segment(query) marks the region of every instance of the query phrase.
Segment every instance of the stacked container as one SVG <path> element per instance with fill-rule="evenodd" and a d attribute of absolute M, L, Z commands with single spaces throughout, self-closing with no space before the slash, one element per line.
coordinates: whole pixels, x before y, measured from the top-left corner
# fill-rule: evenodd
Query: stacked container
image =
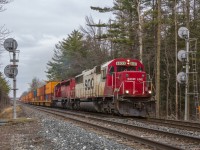
<path fill-rule="evenodd" d="M 37 96 L 37 90 L 34 90 L 33 93 L 34 101 L 38 101 Z"/>
<path fill-rule="evenodd" d="M 51 101 L 52 100 L 55 86 L 56 85 L 60 82 L 56 82 L 52 81 L 53 82 L 49 82 L 46 84 L 45 93 L 45 101 Z"/>
<path fill-rule="evenodd" d="M 33 100 L 33 91 L 30 91 L 28 94 L 28 102 L 32 102 Z"/>
<path fill-rule="evenodd" d="M 40 101 L 44 101 L 45 99 L 44 100 L 45 96 L 45 85 L 37 89 L 37 100 Z"/>

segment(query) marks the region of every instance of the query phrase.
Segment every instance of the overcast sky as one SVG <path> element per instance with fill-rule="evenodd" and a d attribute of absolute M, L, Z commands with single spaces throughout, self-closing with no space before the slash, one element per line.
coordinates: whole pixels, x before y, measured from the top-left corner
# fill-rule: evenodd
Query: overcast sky
<path fill-rule="evenodd" d="M 110 17 L 111 19 L 111 14 L 101 14 L 97 12 L 90 9 L 90 6 L 112 6 L 113 0 L 31 0 L 16 0 L 6 5 L 5 4 L 6 11 L 0 13 L 0 26 L 6 25 L 4 26 L 11 31 L 9 38 L 14 38 L 18 43 L 18 50 L 20 50 L 18 67 L 17 84 L 18 91 L 17 92 L 17 96 L 21 96 L 22 92 L 27 91 L 29 84 L 35 76 L 41 80 L 46 80 L 46 74 L 45 74 L 47 63 L 52 58 L 55 45 L 69 34 L 75 29 L 79 29 L 80 26 L 85 26 L 85 16 L 92 16 L 97 23 L 99 19 L 106 22 Z M 3 71 L 6 65 L 10 64 L 10 57 L 8 52 L 4 50 L 0 57 L 0 71 L 4 72 Z M 12 87 L 12 79 L 7 78 Z M 12 91 L 10 95 L 12 96 Z"/>

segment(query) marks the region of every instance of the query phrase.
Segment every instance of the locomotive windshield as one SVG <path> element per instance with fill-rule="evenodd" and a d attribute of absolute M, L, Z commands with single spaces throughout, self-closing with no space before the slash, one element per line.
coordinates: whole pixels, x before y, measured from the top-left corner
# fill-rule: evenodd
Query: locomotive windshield
<path fill-rule="evenodd" d="M 117 72 L 128 71 L 136 71 L 136 67 L 134 66 L 117 66 Z"/>

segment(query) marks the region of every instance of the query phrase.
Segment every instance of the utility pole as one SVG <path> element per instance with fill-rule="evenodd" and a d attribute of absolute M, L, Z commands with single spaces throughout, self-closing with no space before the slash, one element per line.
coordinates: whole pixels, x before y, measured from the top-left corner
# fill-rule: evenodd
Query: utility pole
<path fill-rule="evenodd" d="M 184 119 L 185 121 L 189 120 L 189 99 L 188 95 L 189 81 L 189 30 L 188 32 L 188 38 L 186 40 L 186 54 L 187 52 L 186 59 L 186 77 L 185 92 L 185 112 Z"/>
<path fill-rule="evenodd" d="M 14 116 L 13 114 L 15 120 L 17 118 L 16 113 L 16 89 L 17 91 L 16 86 L 16 75 L 14 75 L 13 80 L 13 101 L 14 105 L 13 103 L 14 107 Z M 13 66 L 15 69 L 16 65 L 16 54 L 14 50 L 13 55 Z"/>
<path fill-rule="evenodd" d="M 20 61 L 16 59 L 16 53 L 20 52 L 17 50 L 16 50 L 18 45 L 16 41 L 12 38 L 9 38 L 4 41 L 4 48 L 8 51 L 10 52 L 8 53 L 13 53 L 13 59 L 10 58 L 10 62 L 14 63 L 10 65 L 7 65 L 4 70 L 5 75 L 9 78 L 13 78 L 13 90 L 12 88 L 13 92 L 13 119 L 16 119 L 17 118 L 16 111 L 16 89 L 17 91 L 16 84 L 16 77 L 18 73 L 17 65 L 17 61 L 18 62 Z"/>

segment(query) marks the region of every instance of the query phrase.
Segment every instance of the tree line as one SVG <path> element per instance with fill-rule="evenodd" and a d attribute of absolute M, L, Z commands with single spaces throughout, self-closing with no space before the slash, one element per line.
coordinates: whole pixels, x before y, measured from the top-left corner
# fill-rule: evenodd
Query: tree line
<path fill-rule="evenodd" d="M 0 73 L 0 112 L 6 107 L 10 104 L 10 99 L 8 95 L 10 91 L 10 88 L 7 82 L 4 77 L 3 78 L 1 71 Z"/>
<path fill-rule="evenodd" d="M 0 71 L 0 112 L 6 107 L 10 104 L 10 99 L 8 95 L 10 91 L 10 88 L 8 83 L 5 78 L 4 78 L 2 73 Z M 9 30 L 4 26 L 6 25 L 1 25 L 0 28 L 0 40 L 1 46 L 0 46 L 1 48 L 2 44 L 7 36 L 9 35 Z M 5 10 L 4 5 L 8 4 L 11 1 L 9 0 L 0 0 L 0 12 L 3 12 Z M 2 51 L 0 49 L 0 56 Z M 0 66 L 1 68 L 1 63 Z"/>
<path fill-rule="evenodd" d="M 176 83 L 176 75 L 178 72 L 183 70 L 183 64 L 177 61 L 177 50 L 185 48 L 185 41 L 179 38 L 177 34 L 179 27 L 186 26 L 190 32 L 190 37 L 198 38 L 200 34 L 200 1 L 194 0 L 113 0 L 113 7 L 105 7 L 91 6 L 91 9 L 100 13 L 113 13 L 112 17 L 106 22 L 102 22 L 99 17 L 99 22 L 94 22 L 92 17 L 86 17 L 86 27 L 81 27 L 73 31 L 62 40 L 55 45 L 54 54 L 53 58 L 47 64 L 47 68 L 46 72 L 49 80 L 60 80 L 72 77 L 85 70 L 93 67 L 111 59 L 121 57 L 138 59 L 143 62 L 146 68 L 146 72 L 151 76 L 153 82 L 157 104 L 157 115 L 165 116 L 175 118 L 182 118 L 184 114 L 184 86 Z M 195 111 L 194 101 L 192 97 L 190 103 L 191 113 L 189 114 L 194 115 Z M 191 44 L 190 48 L 199 47 L 200 45 L 199 40 L 195 44 Z M 197 67 L 199 63 L 199 51 L 197 51 Z M 192 91 L 192 83 L 190 83 L 191 89 Z"/>

